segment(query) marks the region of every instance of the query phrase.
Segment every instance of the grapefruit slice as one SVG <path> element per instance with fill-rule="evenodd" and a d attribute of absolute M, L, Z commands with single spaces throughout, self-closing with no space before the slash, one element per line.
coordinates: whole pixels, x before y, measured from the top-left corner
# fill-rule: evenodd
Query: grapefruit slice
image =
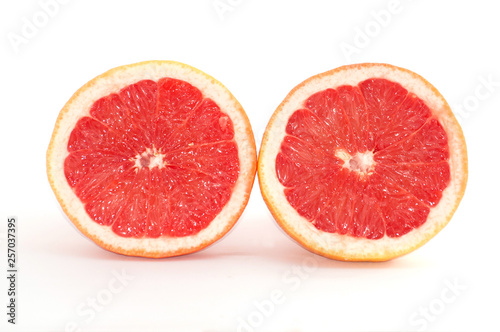
<path fill-rule="evenodd" d="M 259 183 L 265 202 L 279 225 L 296 241 L 311 251 L 333 259 L 359 261 L 384 261 L 409 253 L 430 240 L 448 223 L 463 196 L 467 180 L 467 153 L 463 133 L 448 104 L 439 92 L 423 78 L 408 70 L 385 64 L 359 64 L 341 67 L 309 78 L 293 89 L 275 111 L 266 129 L 260 150 L 258 166 Z"/>
<path fill-rule="evenodd" d="M 82 233 L 107 250 L 127 255 L 151 257 L 167 257 L 195 252 L 218 240 L 232 228 L 242 213 L 248 201 L 256 171 L 256 148 L 249 121 L 240 104 L 223 85 L 203 72 L 184 64 L 168 61 L 150 61 L 115 68 L 91 80 L 74 94 L 59 114 L 47 153 L 47 171 L 50 184 L 61 206 L 69 218 Z"/>

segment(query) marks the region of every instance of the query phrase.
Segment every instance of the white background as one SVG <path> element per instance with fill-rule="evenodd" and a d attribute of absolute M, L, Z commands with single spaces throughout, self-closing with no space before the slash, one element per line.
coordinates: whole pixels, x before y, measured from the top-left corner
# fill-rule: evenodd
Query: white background
<path fill-rule="evenodd" d="M 0 8 L 1 177 L 0 196 L 1 270 L 6 271 L 6 222 L 9 215 L 17 216 L 19 236 L 18 325 L 6 323 L 7 281 L 0 272 L 0 330 L 5 331 L 69 331 L 76 328 L 86 331 L 347 331 L 398 330 L 482 331 L 498 329 L 499 295 L 499 197 L 500 51 L 498 36 L 500 21 L 493 1 L 266 1 L 262 0 L 144 1 L 67 1 L 45 14 L 39 1 L 2 1 Z M 258 145 L 271 113 L 294 86 L 310 76 L 346 64 L 360 62 L 386 62 L 418 72 L 436 86 L 460 116 L 469 151 L 469 182 L 463 201 L 449 225 L 430 242 L 409 255 L 384 263 L 344 263 L 313 255 L 296 244 L 280 230 L 268 212 L 256 183 L 247 209 L 235 228 L 222 240 L 202 252 L 182 257 L 157 260 L 126 257 L 102 250 L 78 232 L 61 211 L 45 176 L 45 153 L 58 112 L 77 89 L 93 77 L 115 66 L 153 59 L 176 60 L 197 67 L 224 83 L 248 112 Z M 224 12 L 213 7 L 217 3 L 230 5 Z M 28 22 L 39 24 L 37 31 L 27 29 Z M 349 46 L 358 53 L 347 54 L 341 50 Z"/>

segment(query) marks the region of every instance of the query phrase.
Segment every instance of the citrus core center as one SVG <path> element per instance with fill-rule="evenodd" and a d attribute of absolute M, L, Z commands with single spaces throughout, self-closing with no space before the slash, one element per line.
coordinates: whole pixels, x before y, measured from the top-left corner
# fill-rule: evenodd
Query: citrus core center
<path fill-rule="evenodd" d="M 159 167 L 160 169 L 164 167 L 164 164 L 163 159 L 164 155 L 160 153 L 154 148 L 152 149 L 148 148 L 141 154 L 139 154 L 134 158 L 135 162 L 135 167 L 139 169 L 145 167 L 149 167 L 147 168 L 151 169 L 155 167 Z"/>
<path fill-rule="evenodd" d="M 359 152 L 352 156 L 348 152 L 344 150 L 337 150 L 335 154 L 336 156 L 344 161 L 343 167 L 348 168 L 349 170 L 357 172 L 363 174 L 370 174 L 373 170 L 375 162 L 374 163 L 373 155 L 374 155 L 372 151 L 368 151 L 361 153 Z"/>

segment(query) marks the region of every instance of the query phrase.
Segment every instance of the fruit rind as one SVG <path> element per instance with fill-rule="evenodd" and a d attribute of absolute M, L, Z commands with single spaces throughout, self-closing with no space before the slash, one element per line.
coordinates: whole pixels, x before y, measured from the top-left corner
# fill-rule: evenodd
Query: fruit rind
<path fill-rule="evenodd" d="M 263 197 L 271 213 L 279 225 L 296 241 L 310 251 L 333 259 L 355 261 L 385 261 L 408 253 L 423 245 L 438 233 L 449 221 L 457 208 L 464 193 L 467 181 L 467 154 L 465 140 L 461 129 L 449 106 L 437 89 L 420 76 L 406 69 L 386 64 L 367 63 L 345 66 L 314 76 L 297 85 L 286 97 L 273 114 L 266 129 L 259 152 L 258 169 L 259 183 Z M 317 229 L 307 220 L 301 216 L 297 212 L 287 201 L 283 192 L 284 188 L 276 176 L 275 160 L 285 133 L 286 124 L 292 113 L 303 107 L 303 102 L 315 92 L 344 85 L 356 85 L 363 80 L 376 77 L 387 79 L 401 84 L 404 88 L 420 97 L 432 110 L 434 115 L 447 131 L 450 154 L 451 181 L 448 187 L 444 190 L 442 198 L 438 205 L 431 209 L 427 222 L 419 228 L 399 238 L 391 238 L 386 236 L 379 240 L 371 240 L 324 232 Z"/>
<path fill-rule="evenodd" d="M 46 155 L 48 180 L 64 212 L 77 228 L 86 236 L 105 249 L 127 255 L 157 258 L 175 256 L 194 252 L 203 249 L 223 237 L 234 225 L 242 213 L 248 201 L 256 172 L 256 148 L 249 120 L 242 107 L 236 99 L 221 83 L 205 73 L 191 66 L 174 61 L 152 60 L 118 67 L 110 70 L 96 77 L 84 85 L 72 96 L 59 113 Z M 218 104 L 222 111 L 229 115 L 232 120 L 235 134 L 234 139 L 237 143 L 240 162 L 240 174 L 235 186 L 230 200 L 209 226 L 194 235 L 176 238 L 170 237 L 148 238 L 124 238 L 114 233 L 109 226 L 101 226 L 91 219 L 85 211 L 84 206 L 68 184 L 64 174 L 64 160 L 68 154 L 67 145 L 71 131 L 80 118 L 89 114 L 90 107 L 98 99 L 139 81 L 147 79 L 156 81 L 164 76 L 186 81 L 201 90 L 205 98 L 210 98 Z"/>

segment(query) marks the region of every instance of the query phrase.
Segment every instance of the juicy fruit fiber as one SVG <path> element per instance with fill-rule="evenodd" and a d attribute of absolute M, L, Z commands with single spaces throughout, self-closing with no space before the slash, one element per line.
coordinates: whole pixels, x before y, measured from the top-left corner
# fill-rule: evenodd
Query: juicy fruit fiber
<path fill-rule="evenodd" d="M 67 180 L 85 206 L 87 212 L 93 220 L 102 225 L 110 226 L 116 234 L 127 237 L 185 236 L 195 234 L 208 225 L 228 201 L 239 172 L 239 164 L 237 146 L 233 140 L 234 130 L 230 119 L 210 99 L 203 99 L 200 91 L 183 81 L 163 77 L 158 82 L 143 80 L 96 101 L 90 110 L 89 116 L 85 116 L 80 119 L 71 133 L 68 145 L 69 154 L 65 160 L 64 169 Z M 176 101 L 181 105 L 172 105 Z"/>
<path fill-rule="evenodd" d="M 449 221 L 463 194 L 467 177 L 467 159 L 464 139 L 460 128 L 444 99 L 429 83 L 419 76 L 404 69 L 382 64 L 362 64 L 343 67 L 308 79 L 293 90 L 275 112 L 266 130 L 259 159 L 259 180 L 265 201 L 278 222 L 286 232 L 309 250 L 328 257 L 345 260 L 387 260 L 412 251 L 433 237 Z"/>
<path fill-rule="evenodd" d="M 255 146 L 249 122 L 241 106 L 221 84 L 209 76 L 187 65 L 166 61 L 151 61 L 116 68 L 90 81 L 73 96 L 60 113 L 47 154 L 48 175 L 52 187 L 65 212 L 80 230 L 102 247 L 122 254 L 153 257 L 173 256 L 200 250 L 223 236 L 234 224 L 241 214 L 248 200 L 256 168 Z"/>

